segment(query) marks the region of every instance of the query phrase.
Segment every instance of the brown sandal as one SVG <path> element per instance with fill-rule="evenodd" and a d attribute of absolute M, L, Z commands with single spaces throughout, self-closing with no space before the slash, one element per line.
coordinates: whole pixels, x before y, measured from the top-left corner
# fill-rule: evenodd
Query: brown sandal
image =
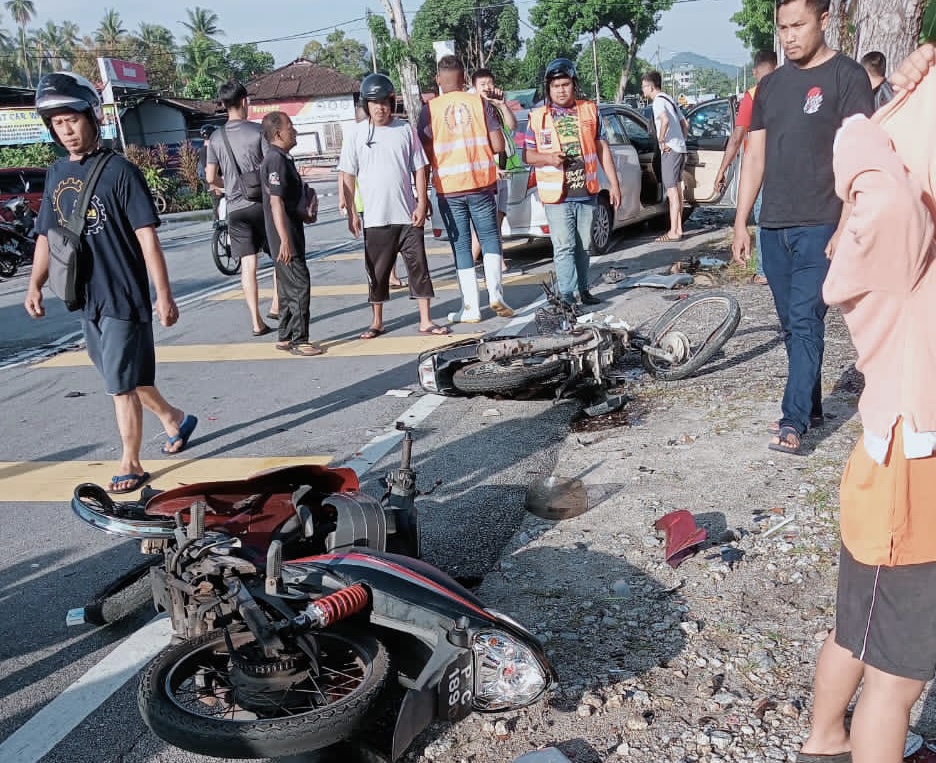
<path fill-rule="evenodd" d="M 294 355 L 306 357 L 311 357 L 320 355 L 324 353 L 324 349 L 307 342 L 301 342 L 293 344 L 289 349 L 289 352 Z"/>

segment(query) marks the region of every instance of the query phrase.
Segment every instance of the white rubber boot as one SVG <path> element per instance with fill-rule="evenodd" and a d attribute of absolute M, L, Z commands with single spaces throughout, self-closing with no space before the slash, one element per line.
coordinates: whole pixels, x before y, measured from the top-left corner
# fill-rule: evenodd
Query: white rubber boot
<path fill-rule="evenodd" d="M 483 258 L 484 272 L 490 307 L 498 317 L 513 317 L 514 311 L 504 300 L 502 290 L 502 270 L 503 256 L 493 253 L 484 253 Z"/>
<path fill-rule="evenodd" d="M 477 280 L 474 268 L 456 270 L 463 303 L 462 310 L 448 314 L 448 321 L 455 323 L 478 323 L 481 319 L 479 302 L 480 298 Z"/>

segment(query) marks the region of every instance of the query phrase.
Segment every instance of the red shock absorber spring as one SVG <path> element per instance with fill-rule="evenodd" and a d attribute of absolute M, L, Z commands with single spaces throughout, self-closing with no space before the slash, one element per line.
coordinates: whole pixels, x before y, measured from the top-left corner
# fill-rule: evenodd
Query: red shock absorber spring
<path fill-rule="evenodd" d="M 319 627 L 324 627 L 343 619 L 363 610 L 369 604 L 369 596 L 365 587 L 359 584 L 355 584 L 325 596 L 310 604 L 306 611 L 316 612 L 319 622 Z"/>

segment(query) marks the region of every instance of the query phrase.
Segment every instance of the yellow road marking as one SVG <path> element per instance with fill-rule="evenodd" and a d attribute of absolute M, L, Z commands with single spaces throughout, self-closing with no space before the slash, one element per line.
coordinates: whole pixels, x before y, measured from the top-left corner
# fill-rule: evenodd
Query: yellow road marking
<path fill-rule="evenodd" d="M 0 462 L 0 502 L 66 502 L 71 499 L 75 486 L 85 482 L 106 486 L 119 469 L 119 461 L 94 462 L 80 461 L 33 461 L 29 462 Z M 197 459 L 171 458 L 143 462 L 144 468 L 153 475 L 149 484 L 160 489 L 168 489 L 183 484 L 205 481 L 241 479 L 266 469 L 305 464 L 327 465 L 332 459 L 326 455 L 311 455 L 298 457 L 246 457 Z M 126 500 L 137 497 L 138 493 L 126 494 Z"/>
<path fill-rule="evenodd" d="M 325 262 L 364 260 L 364 255 L 363 250 L 359 250 L 354 252 L 333 254 L 322 258 L 316 261 L 327 261 Z M 426 246 L 426 254 L 429 256 L 447 255 L 452 256 L 452 251 L 449 245 L 445 244 L 444 246 Z"/>
<path fill-rule="evenodd" d="M 366 296 L 368 292 L 367 284 L 362 282 L 358 284 L 341 284 L 311 287 L 310 292 L 311 297 L 355 296 L 359 295 Z M 548 277 L 544 274 L 538 273 L 526 273 L 528 274 L 506 275 L 503 280 L 504 286 L 519 285 L 540 284 Z M 226 301 L 243 299 L 243 295 L 241 289 L 234 289 L 227 291 L 221 292 L 210 297 L 209 301 Z M 458 282 L 453 279 L 433 281 L 435 291 L 449 291 L 458 290 Z M 261 299 L 267 299 L 272 298 L 274 293 L 272 288 L 260 288 L 259 293 Z M 401 290 L 396 292 L 397 296 L 408 296 L 408 291 Z M 479 286 L 482 290 L 486 288 L 484 279 L 479 279 Z"/>
<path fill-rule="evenodd" d="M 397 355 L 414 355 L 458 340 L 481 336 L 481 332 L 474 333 L 461 332 L 445 336 L 402 335 L 396 336 L 391 333 L 372 340 L 360 340 L 356 333 L 352 339 L 319 341 L 312 342 L 327 349 L 323 355 L 306 358 L 275 349 L 273 342 L 185 345 L 165 345 L 156 347 L 156 358 L 158 363 L 176 363 L 266 360 L 302 360 L 306 362 L 322 358 Z M 83 349 L 59 354 L 37 364 L 36 368 L 59 368 L 85 366 L 90 365 L 90 360 Z"/>

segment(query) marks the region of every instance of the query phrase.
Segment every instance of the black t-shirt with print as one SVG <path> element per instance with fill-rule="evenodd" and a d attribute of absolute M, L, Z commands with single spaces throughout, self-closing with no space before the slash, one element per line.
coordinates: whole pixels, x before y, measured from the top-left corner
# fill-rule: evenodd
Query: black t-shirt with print
<path fill-rule="evenodd" d="M 766 130 L 766 151 L 762 206 L 759 221 L 763 228 L 777 228 L 838 223 L 842 204 L 834 192 L 833 143 L 836 132 L 845 118 L 859 113 L 870 115 L 873 111 L 873 98 L 869 80 L 863 68 L 856 62 L 839 53 L 817 67 L 802 69 L 788 62 L 760 81 L 754 103 L 750 132 Z"/>
<path fill-rule="evenodd" d="M 282 197 L 290 230 L 290 239 L 294 255 L 304 255 L 305 251 L 304 224 L 297 210 L 302 196 L 303 182 L 295 165 L 295 161 L 287 152 L 275 145 L 270 145 L 261 163 L 261 179 L 265 224 L 271 255 L 275 259 L 280 247 L 280 238 L 274 223 L 269 197 L 273 196 Z"/>
<path fill-rule="evenodd" d="M 92 321 L 107 317 L 136 322 L 151 322 L 152 305 L 145 261 L 135 231 L 145 227 L 159 225 L 159 218 L 146 182 L 140 170 L 122 156 L 113 155 L 97 181 L 87 213 L 84 239 L 88 255 L 85 303 L 81 314 Z M 57 160 L 48 169 L 42 203 L 36 226 L 37 234 L 46 235 L 52 226 L 64 226 L 74 209 L 91 164 L 89 156 L 77 162 L 65 157 Z"/>

